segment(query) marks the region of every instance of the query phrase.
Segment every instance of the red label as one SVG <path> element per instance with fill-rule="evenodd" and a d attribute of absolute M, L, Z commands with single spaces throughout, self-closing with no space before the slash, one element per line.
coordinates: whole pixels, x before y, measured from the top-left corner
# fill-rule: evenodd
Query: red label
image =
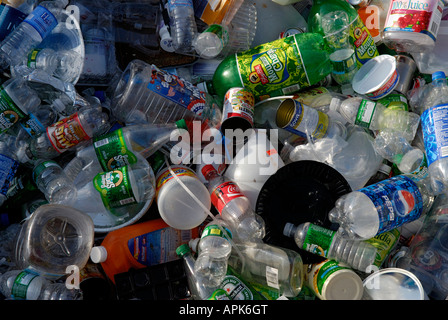
<path fill-rule="evenodd" d="M 266 84 L 270 82 L 269 81 L 263 70 L 262 66 L 260 65 L 255 65 L 254 68 L 259 77 L 262 84 Z"/>
<path fill-rule="evenodd" d="M 223 183 L 216 188 L 214 190 L 211 195 L 211 202 L 221 215 L 222 210 L 225 206 L 229 202 L 236 198 L 245 196 L 241 192 L 238 186 L 232 181 L 228 181 Z"/>
<path fill-rule="evenodd" d="M 47 135 L 53 147 L 60 153 L 61 153 L 73 147 L 81 142 L 85 140 L 89 140 L 91 137 L 87 135 L 81 124 L 77 113 L 60 121 L 55 123 L 47 128 Z"/>

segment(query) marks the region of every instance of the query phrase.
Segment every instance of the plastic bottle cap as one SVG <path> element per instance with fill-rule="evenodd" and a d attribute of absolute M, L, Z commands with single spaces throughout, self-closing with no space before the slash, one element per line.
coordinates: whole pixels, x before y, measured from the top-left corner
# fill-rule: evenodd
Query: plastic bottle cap
<path fill-rule="evenodd" d="M 176 124 L 179 129 L 183 129 L 188 130 L 188 128 L 184 119 L 179 119 L 181 120 L 176 121 Z"/>
<path fill-rule="evenodd" d="M 176 249 L 176 254 L 180 256 L 181 257 L 187 253 L 191 252 L 191 251 L 190 247 L 186 244 L 184 244 L 180 246 Z"/>
<path fill-rule="evenodd" d="M 288 237 L 291 237 L 293 235 L 295 227 L 294 224 L 290 223 L 286 223 L 283 230 L 283 234 Z"/>
<path fill-rule="evenodd" d="M 65 109 L 66 108 L 64 104 L 61 99 L 55 99 L 53 102 L 53 106 L 55 107 L 58 112 L 63 112 Z"/>
<path fill-rule="evenodd" d="M 59 0 L 59 1 L 62 5 L 64 8 L 68 5 L 69 1 L 70 0 Z"/>
<path fill-rule="evenodd" d="M 325 281 L 325 283 L 322 289 L 322 296 L 327 300 L 360 300 L 363 294 L 363 283 L 361 279 L 353 270 L 349 269 L 341 269 L 334 273 L 329 276 Z"/>
<path fill-rule="evenodd" d="M 191 239 L 188 244 L 192 251 L 196 252 L 199 250 L 197 250 L 200 239 L 201 238 L 194 238 L 196 239 Z"/>
<path fill-rule="evenodd" d="M 107 260 L 107 251 L 105 247 L 103 246 L 95 246 L 91 249 L 90 258 L 94 263 L 101 263 Z"/>
<path fill-rule="evenodd" d="M 172 42 L 172 38 L 168 30 L 167 26 L 163 26 L 159 31 L 159 35 L 161 39 L 160 41 L 160 45 L 164 51 L 170 52 L 174 52 L 174 48 Z"/>
<path fill-rule="evenodd" d="M 446 77 L 445 73 L 442 71 L 437 71 L 432 74 L 432 81 L 440 79 L 445 79 Z"/>

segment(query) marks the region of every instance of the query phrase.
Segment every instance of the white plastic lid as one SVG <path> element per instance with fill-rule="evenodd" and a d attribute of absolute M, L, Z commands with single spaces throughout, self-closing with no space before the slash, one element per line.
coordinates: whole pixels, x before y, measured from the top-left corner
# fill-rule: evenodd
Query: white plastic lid
<path fill-rule="evenodd" d="M 168 30 L 168 28 L 165 24 L 159 31 L 159 35 L 161 39 L 160 41 L 160 45 L 163 50 L 169 52 L 174 52 L 174 48 L 172 42 L 172 38 Z"/>
<path fill-rule="evenodd" d="M 101 263 L 107 260 L 107 251 L 105 247 L 103 246 L 95 246 L 91 248 L 90 259 L 95 263 Z"/>
<path fill-rule="evenodd" d="M 329 276 L 322 289 L 322 296 L 327 300 L 360 300 L 363 295 L 363 283 L 361 279 L 353 270 L 349 269 L 343 269 L 337 272 L 336 272 Z"/>
<path fill-rule="evenodd" d="M 396 70 L 396 60 L 393 56 L 387 55 L 381 55 L 371 59 L 362 66 L 357 72 L 354 77 L 352 82 L 354 91 L 355 91 L 359 94 L 367 94 L 378 90 L 385 86 L 385 85 L 393 75 Z"/>

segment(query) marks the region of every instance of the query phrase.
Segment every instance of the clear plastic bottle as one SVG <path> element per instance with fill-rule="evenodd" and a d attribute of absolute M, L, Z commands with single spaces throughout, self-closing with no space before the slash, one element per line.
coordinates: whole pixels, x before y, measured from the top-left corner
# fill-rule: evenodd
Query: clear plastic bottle
<path fill-rule="evenodd" d="M 187 244 L 183 244 L 176 249 L 176 252 L 179 257 L 183 259 L 184 263 L 184 268 L 186 275 L 191 296 L 192 296 L 193 300 L 208 300 L 213 296 L 213 300 L 230 300 L 225 291 L 216 287 L 216 288 L 204 286 L 199 280 L 195 273 L 194 268 L 196 260 L 193 256 L 190 248 Z"/>
<path fill-rule="evenodd" d="M 447 190 L 448 182 L 448 158 L 445 151 L 447 144 L 444 137 L 447 131 L 444 124 L 448 114 L 448 87 L 445 72 L 437 72 L 432 75 L 432 82 L 428 89 L 422 104 L 425 108 L 421 115 L 422 130 L 430 178 L 432 187 L 435 193 L 439 194 Z"/>
<path fill-rule="evenodd" d="M 229 43 L 229 31 L 226 25 L 218 24 L 212 24 L 197 36 L 194 41 L 194 47 L 196 52 L 201 58 L 206 59 L 211 59 L 220 56 L 223 51 Z"/>
<path fill-rule="evenodd" d="M 227 263 L 244 279 L 250 283 L 257 284 L 276 292 L 279 296 L 283 295 L 287 297 L 296 297 L 302 289 L 304 277 L 304 268 L 301 256 L 295 251 L 285 248 L 275 246 L 261 242 L 255 243 L 236 243 L 235 245 L 240 254 L 234 249 Z"/>
<path fill-rule="evenodd" d="M 344 263 L 357 270 L 362 272 L 366 272 L 369 266 L 373 265 L 375 261 L 377 250 L 374 246 L 364 241 L 350 240 L 344 239 L 338 236 L 336 232 L 308 222 L 296 226 L 290 223 L 286 224 L 282 234 L 288 237 L 293 237 L 296 243 L 299 248 L 318 255 Z"/>
<path fill-rule="evenodd" d="M 11 298 L 14 300 L 82 300 L 82 295 L 80 291 L 76 289 L 68 289 L 65 283 L 58 283 L 50 281 L 44 277 L 38 275 L 25 270 L 10 270 L 0 275 L 0 292 L 7 298 Z"/>
<path fill-rule="evenodd" d="M 52 160 L 38 160 L 33 169 L 32 176 L 33 180 L 39 189 L 45 196 L 49 203 L 57 203 L 72 206 L 76 200 L 77 194 L 77 190 L 69 180 L 62 168 L 58 163 Z"/>
<path fill-rule="evenodd" d="M 240 190 L 237 184 L 224 176 L 219 174 L 213 165 L 205 165 L 202 169 L 202 173 L 208 182 L 208 189 L 211 195 L 212 203 L 218 211 L 223 220 L 229 223 L 238 236 L 242 241 L 262 241 L 265 235 L 265 224 L 263 218 L 253 211 L 250 201 Z"/>
<path fill-rule="evenodd" d="M 0 41 L 3 41 L 9 33 L 13 31 L 32 11 L 36 5 L 37 0 L 10 0 L 8 1 L 3 1 L 1 5 L 4 9 L 1 9 L 0 24 Z"/>
<path fill-rule="evenodd" d="M 181 119 L 188 119 L 195 115 L 204 122 L 208 123 L 212 127 L 219 127 L 221 119 L 221 113 L 220 109 L 211 96 L 201 91 L 194 85 L 178 77 L 158 68 L 154 65 L 150 65 L 140 60 L 132 60 L 123 72 L 112 98 L 111 110 L 115 117 L 127 125 L 133 124 L 152 123 L 165 123 L 174 122 Z"/>
<path fill-rule="evenodd" d="M 11 182 L 15 176 L 17 171 L 19 167 L 19 163 L 15 153 L 16 152 L 15 143 L 16 145 L 16 140 L 15 136 L 10 135 L 4 132 L 0 137 L 0 179 L 1 183 L 0 188 L 0 206 L 4 203 L 7 198 L 7 193 Z"/>
<path fill-rule="evenodd" d="M 173 42 L 173 45 L 175 52 L 182 53 L 192 54 L 194 49 L 193 46 L 193 42 L 196 37 L 198 32 L 194 12 L 193 1 L 189 0 L 169 0 L 167 4 L 170 18 L 170 29 Z"/>
<path fill-rule="evenodd" d="M 192 247 L 197 247 L 197 251 L 198 255 L 194 267 L 194 272 L 199 282 L 205 286 L 215 288 L 219 286 L 223 280 L 227 272 L 228 260 L 232 250 L 231 242 L 228 240 L 232 238 L 232 233 L 225 222 L 218 218 L 208 224 L 203 231 L 200 240 L 199 238 L 191 240 L 189 244 Z"/>
<path fill-rule="evenodd" d="M 30 138 L 27 142 L 22 144 L 18 152 L 19 161 L 23 163 L 32 163 L 39 159 L 52 159 L 65 152 L 75 147 L 80 147 L 86 144 L 95 136 L 105 133 L 110 127 L 109 118 L 107 114 L 103 112 L 101 107 L 93 108 L 85 108 L 47 127 L 45 132 L 34 138 Z"/>
<path fill-rule="evenodd" d="M 373 131 L 387 129 L 393 129 L 402 133 L 408 141 L 412 141 L 414 138 L 421 119 L 418 114 L 408 111 L 386 108 L 381 103 L 362 98 L 363 97 L 351 97 L 343 100 L 339 98 L 333 98 L 330 105 L 330 109 L 336 111 L 346 119 L 350 124 L 355 124 Z"/>
<path fill-rule="evenodd" d="M 59 23 L 58 18 L 60 18 L 60 10 L 66 7 L 69 1 L 67 0 L 55 0 L 53 1 L 45 1 L 39 4 L 16 29 L 9 34 L 0 44 L 0 67 L 4 70 L 9 66 L 20 64 L 33 48 L 37 47 L 42 41 L 57 25 Z"/>
<path fill-rule="evenodd" d="M 416 220 L 428 212 L 431 207 L 434 200 L 433 194 L 430 188 L 428 178 L 424 179 L 419 179 L 415 176 L 411 174 L 405 174 L 396 176 L 349 193 L 336 200 L 335 206 L 329 213 L 329 218 L 331 222 L 339 224 L 338 233 L 341 237 L 350 239 L 367 240 L 383 232 L 391 230 L 406 223 Z"/>

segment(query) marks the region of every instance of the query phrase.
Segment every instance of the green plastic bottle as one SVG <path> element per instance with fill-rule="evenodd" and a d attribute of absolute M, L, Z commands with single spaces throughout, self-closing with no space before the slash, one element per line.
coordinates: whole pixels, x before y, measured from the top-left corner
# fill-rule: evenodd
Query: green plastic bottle
<path fill-rule="evenodd" d="M 332 20 L 333 15 L 347 14 L 349 21 L 350 28 L 349 32 L 350 42 L 353 46 L 359 67 L 366 63 L 369 60 L 379 55 L 378 51 L 373 38 L 362 20 L 359 16 L 357 10 L 345 0 L 314 0 L 308 18 L 308 32 L 318 33 L 325 37 L 325 24 Z"/>
<path fill-rule="evenodd" d="M 211 82 L 206 82 L 208 92 L 223 100 L 228 89 L 236 87 L 243 87 L 252 91 L 257 101 L 272 97 L 292 94 L 306 87 L 316 84 L 332 72 L 332 66 L 329 59 L 328 47 L 320 34 L 302 33 L 265 43 L 248 50 L 228 56 L 218 65 Z"/>

